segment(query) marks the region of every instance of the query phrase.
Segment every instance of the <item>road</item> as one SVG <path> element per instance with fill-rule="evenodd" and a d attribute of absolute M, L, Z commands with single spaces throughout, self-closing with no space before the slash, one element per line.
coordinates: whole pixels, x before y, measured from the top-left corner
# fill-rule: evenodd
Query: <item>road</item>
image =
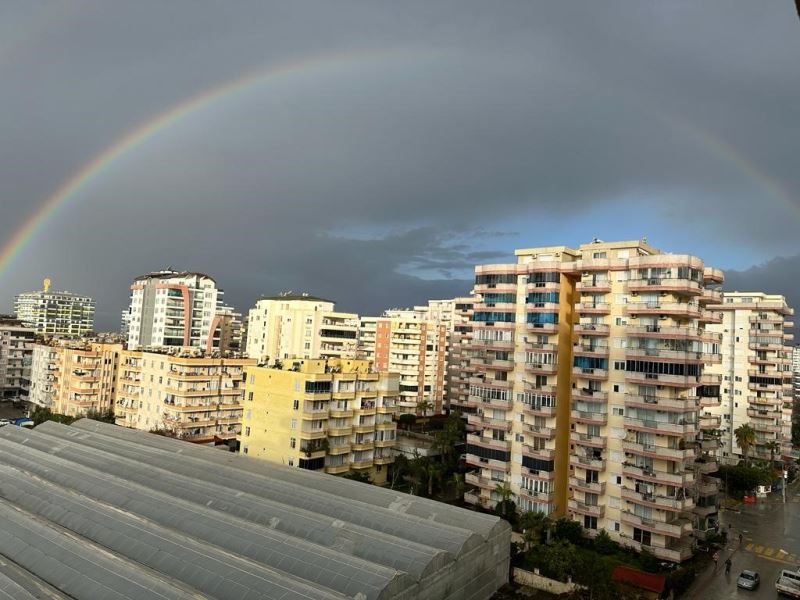
<path fill-rule="evenodd" d="M 724 511 L 719 514 L 723 529 L 731 526 L 727 547 L 720 551 L 720 561 L 716 571 L 712 568 L 700 575 L 686 597 L 708 600 L 747 599 L 752 600 L 775 599 L 777 595 L 773 586 L 781 569 L 797 569 L 800 564 L 800 490 L 796 484 L 787 489 L 787 502 L 783 505 L 779 495 L 755 505 L 741 505 L 739 512 Z M 759 590 L 751 591 L 736 589 L 736 578 L 743 569 L 756 570 L 761 576 L 762 582 Z M 729 557 L 733 561 L 730 575 L 724 574 L 724 561 Z M 743 537 L 742 544 L 737 540 L 740 532 Z"/>

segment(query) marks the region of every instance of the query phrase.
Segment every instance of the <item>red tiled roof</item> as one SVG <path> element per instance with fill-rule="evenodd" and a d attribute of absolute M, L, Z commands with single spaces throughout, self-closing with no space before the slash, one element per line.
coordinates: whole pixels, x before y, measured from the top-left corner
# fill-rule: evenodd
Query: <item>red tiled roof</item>
<path fill-rule="evenodd" d="M 624 583 L 649 591 L 651 591 L 659 594 L 663 592 L 665 584 L 665 578 L 664 576 L 643 572 L 626 566 L 618 565 L 612 572 L 612 580 L 617 582 Z"/>

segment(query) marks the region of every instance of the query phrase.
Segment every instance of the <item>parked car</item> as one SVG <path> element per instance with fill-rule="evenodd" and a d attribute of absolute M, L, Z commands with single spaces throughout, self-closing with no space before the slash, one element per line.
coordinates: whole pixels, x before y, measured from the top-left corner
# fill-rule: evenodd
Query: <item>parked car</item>
<path fill-rule="evenodd" d="M 760 577 L 757 572 L 749 570 L 742 571 L 737 580 L 737 587 L 749 590 L 755 590 L 758 586 L 760 582 Z"/>

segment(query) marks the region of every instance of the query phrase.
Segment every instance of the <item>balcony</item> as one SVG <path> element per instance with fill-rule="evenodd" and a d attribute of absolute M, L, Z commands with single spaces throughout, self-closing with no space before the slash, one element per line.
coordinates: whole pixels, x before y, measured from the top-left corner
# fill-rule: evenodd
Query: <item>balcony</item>
<path fill-rule="evenodd" d="M 653 395 L 625 394 L 625 398 L 624 402 L 626 407 L 642 408 L 647 409 L 669 412 L 689 412 L 697 409 L 698 403 L 698 399 L 695 395 L 682 398 L 674 397 L 668 397 Z"/>
<path fill-rule="evenodd" d="M 664 471 L 658 471 L 648 468 L 638 467 L 630 463 L 623 462 L 623 475 L 631 478 L 638 479 L 664 485 L 668 485 L 682 487 L 688 487 L 692 485 L 695 479 L 694 474 L 690 471 L 685 471 L 672 473 L 668 473 Z"/>
<path fill-rule="evenodd" d="M 608 379 L 608 369 L 573 367 L 572 371 L 574 376 L 580 379 L 597 380 L 604 380 Z"/>
<path fill-rule="evenodd" d="M 669 278 L 649 278 L 647 279 L 632 279 L 627 282 L 626 287 L 628 292 L 667 292 L 675 295 L 688 296 L 699 296 L 703 291 L 698 282 L 687 279 Z"/>
<path fill-rule="evenodd" d="M 601 519 L 604 515 L 605 506 L 601 505 L 590 505 L 576 499 L 568 499 L 568 506 L 569 510 L 575 513 L 580 514 L 594 516 Z"/>
<path fill-rule="evenodd" d="M 537 459 L 548 461 L 554 460 L 555 456 L 555 449 L 548 449 L 544 448 L 538 449 L 526 444 L 523 447 L 523 454 L 531 457 Z"/>
<path fill-rule="evenodd" d="M 572 431 L 570 434 L 570 441 L 578 445 L 596 448 L 606 448 L 607 438 L 602 436 L 592 435 L 584 433 L 580 433 L 576 431 Z"/>
<path fill-rule="evenodd" d="M 623 451 L 627 453 L 660 459 L 673 460 L 680 460 L 693 459 L 696 451 L 692 448 L 686 448 L 682 449 L 653 444 L 647 444 L 632 442 L 623 442 Z"/>
<path fill-rule="evenodd" d="M 477 468 L 497 470 L 506 472 L 510 472 L 510 462 L 481 458 L 471 454 L 467 454 L 466 464 Z"/>
<path fill-rule="evenodd" d="M 557 372 L 557 364 L 535 363 L 525 363 L 525 370 L 530 373 L 534 374 L 545 375 L 555 375 Z"/>
<path fill-rule="evenodd" d="M 699 416 L 698 423 L 700 429 L 719 429 L 721 422 L 721 416 L 719 415 L 703 414 Z"/>
<path fill-rule="evenodd" d="M 526 423 L 523 423 L 523 431 L 527 434 L 534 435 L 532 436 L 548 439 L 553 439 L 555 436 L 555 429 L 551 427 Z"/>
<path fill-rule="evenodd" d="M 611 282 L 607 280 L 587 280 L 585 281 L 581 281 L 576 284 L 576 289 L 582 293 L 607 293 L 611 291 Z"/>
<path fill-rule="evenodd" d="M 571 454 L 570 457 L 570 464 L 577 468 L 604 471 L 606 466 L 606 459 L 600 459 L 592 458 L 575 454 Z"/>
<path fill-rule="evenodd" d="M 465 473 L 465 483 L 487 490 L 494 490 L 497 485 L 501 485 L 505 482 L 491 479 L 491 478 L 481 476 L 477 473 L 471 472 Z"/>
<path fill-rule="evenodd" d="M 629 371 L 625 371 L 625 380 L 630 383 L 648 385 L 660 385 L 672 387 L 689 388 L 700 385 L 699 378 L 695 376 L 675 375 Z"/>
<path fill-rule="evenodd" d="M 681 498 L 659 495 L 652 493 L 641 493 L 637 492 L 633 489 L 623 486 L 621 495 L 623 500 L 649 507 L 672 512 L 681 512 L 691 510 L 694 506 L 694 502 L 691 497 L 685 496 Z"/>
<path fill-rule="evenodd" d="M 330 455 L 349 454 L 351 450 L 350 443 L 346 444 L 332 444 L 329 446 L 328 453 Z"/>
<path fill-rule="evenodd" d="M 572 390 L 572 400 L 584 400 L 592 402 L 606 402 L 608 398 L 608 394 L 607 392 L 585 387 L 581 388 L 576 388 Z"/>
<path fill-rule="evenodd" d="M 622 510 L 621 517 L 622 522 L 654 533 L 674 538 L 680 538 L 691 533 L 692 529 L 691 521 L 687 519 L 674 519 L 670 521 L 662 521 L 638 516 L 629 511 Z"/>
<path fill-rule="evenodd" d="M 350 470 L 350 466 L 348 462 L 344 462 L 343 464 L 339 465 L 329 465 L 324 467 L 325 473 L 332 474 L 342 474 L 347 472 Z"/>
<path fill-rule="evenodd" d="M 510 432 L 512 424 L 511 420 L 505 419 L 497 419 L 489 417 L 485 415 L 477 414 L 473 415 L 467 415 L 467 422 L 471 425 L 482 428 L 496 429 Z"/>
<path fill-rule="evenodd" d="M 569 477 L 569 485 L 574 489 L 582 492 L 586 492 L 598 494 L 604 494 L 606 485 L 605 482 L 587 482 L 583 479 L 580 479 L 576 477 Z"/>
<path fill-rule="evenodd" d="M 693 551 L 691 542 L 689 541 L 677 544 L 670 544 L 665 546 L 657 545 L 648 545 L 637 542 L 627 536 L 623 536 L 623 539 L 619 542 L 624 546 L 630 548 L 638 552 L 646 551 L 654 555 L 661 560 L 677 563 L 682 562 L 691 558 Z"/>
<path fill-rule="evenodd" d="M 598 344 L 578 343 L 573 346 L 573 354 L 576 356 L 603 357 L 608 357 L 609 353 L 609 349 L 607 344 Z"/>
<path fill-rule="evenodd" d="M 696 363 L 709 362 L 713 362 L 712 357 L 721 355 L 714 355 L 707 353 L 696 352 L 655 348 L 633 348 L 629 347 L 625 351 L 626 358 L 635 359 L 653 359 L 674 362 L 691 362 Z"/>
<path fill-rule="evenodd" d="M 632 302 L 625 305 L 625 312 L 629 315 L 666 315 L 675 316 L 686 319 L 700 318 L 703 312 L 698 303 L 665 302 L 655 301 L 653 302 Z"/>
<path fill-rule="evenodd" d="M 700 474 L 707 475 L 718 471 L 718 464 L 715 458 L 711 457 L 706 457 L 704 458 L 699 458 L 695 460 L 693 467 L 695 471 Z"/>
<path fill-rule="evenodd" d="M 748 416 L 754 418 L 759 419 L 774 419 L 780 416 L 777 406 L 774 407 L 770 406 L 771 410 L 751 408 L 748 408 L 746 412 Z"/>
<path fill-rule="evenodd" d="M 575 333 L 586 336 L 608 336 L 610 331 L 610 326 L 605 324 L 583 323 L 579 323 L 574 326 Z"/>
<path fill-rule="evenodd" d="M 575 311 L 579 313 L 586 314 L 610 314 L 610 305 L 606 303 L 579 303 L 575 305 Z"/>
<path fill-rule="evenodd" d="M 352 434 L 352 425 L 338 425 L 334 426 L 330 424 L 328 430 L 328 435 L 334 437 L 348 436 Z"/>
<path fill-rule="evenodd" d="M 510 451 L 511 447 L 511 440 L 497 440 L 472 434 L 467 434 L 467 443 L 490 449 L 506 451 Z"/>
<path fill-rule="evenodd" d="M 717 407 L 721 406 L 721 396 L 703 396 L 699 398 L 699 407 Z"/>
<path fill-rule="evenodd" d="M 696 433 L 697 428 L 695 423 L 685 422 L 681 420 L 674 422 L 641 419 L 625 416 L 624 423 L 624 427 L 636 430 L 650 432 L 658 434 L 683 437 L 689 434 Z"/>
<path fill-rule="evenodd" d="M 519 495 L 539 503 L 546 503 L 550 504 L 555 502 L 555 494 L 551 492 L 550 493 L 533 491 L 522 487 L 519 491 Z"/>
<path fill-rule="evenodd" d="M 571 410 L 571 417 L 574 422 L 579 423 L 599 425 L 607 425 L 608 415 L 606 412 L 594 412 L 575 410 Z"/>

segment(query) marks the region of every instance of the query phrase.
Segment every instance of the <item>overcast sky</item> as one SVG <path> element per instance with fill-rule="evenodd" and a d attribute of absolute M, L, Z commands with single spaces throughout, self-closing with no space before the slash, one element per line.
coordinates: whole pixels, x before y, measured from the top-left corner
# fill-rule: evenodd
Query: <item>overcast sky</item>
<path fill-rule="evenodd" d="M 557 1 L 336 1 L 138 2 L 5 0 L 0 6 L 0 235 L 3 245 L 66 180 L 137 127 L 192 98 L 256 72 L 283 72 L 202 103 L 121 154 L 78 190 L 47 221 L 0 276 L 0 309 L 10 309 L 15 292 L 39 288 L 42 277 L 51 276 L 54 287 L 96 296 L 100 329 L 117 328 L 134 276 L 169 266 L 214 275 L 231 303 L 245 312 L 258 296 L 293 289 L 333 298 L 340 309 L 369 313 L 467 292 L 475 263 L 513 262 L 513 248 L 641 237 L 667 251 L 695 254 L 728 272 L 728 287 L 784 293 L 800 307 L 800 70 L 800 25 L 791 0 Z"/>

